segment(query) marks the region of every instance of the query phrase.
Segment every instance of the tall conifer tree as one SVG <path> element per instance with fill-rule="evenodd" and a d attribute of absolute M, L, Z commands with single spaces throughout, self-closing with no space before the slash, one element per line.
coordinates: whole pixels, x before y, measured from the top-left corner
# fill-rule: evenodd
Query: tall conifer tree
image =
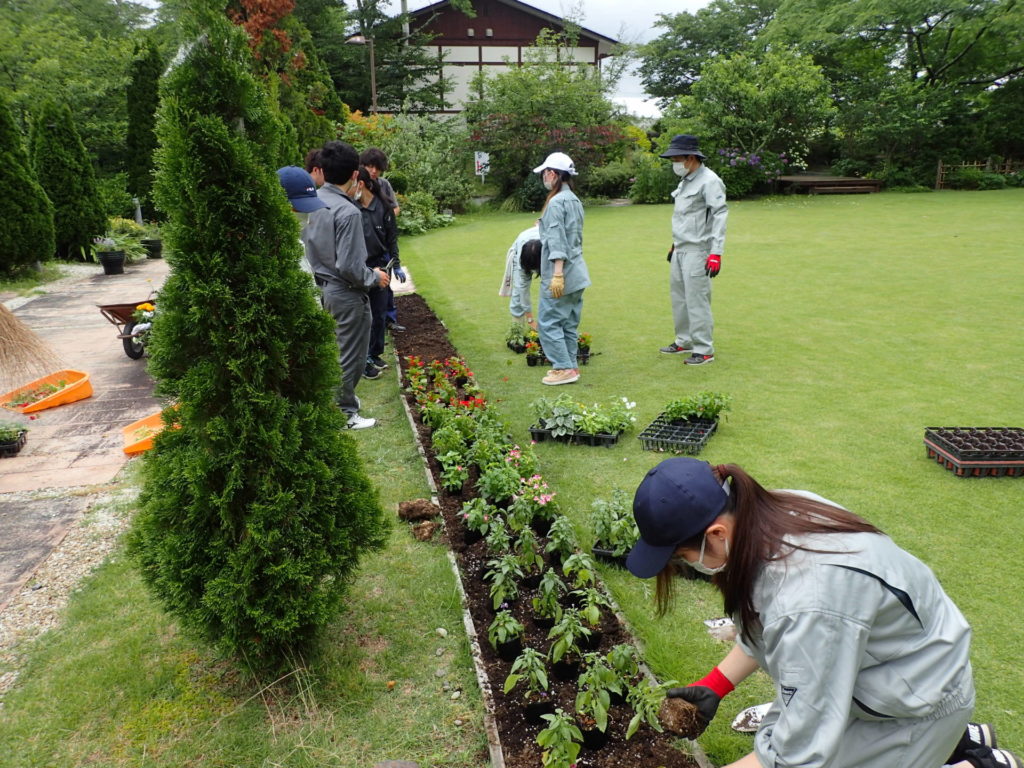
<path fill-rule="evenodd" d="M 147 37 L 138 47 L 130 68 L 130 81 L 126 90 L 128 118 L 126 140 L 128 183 L 129 192 L 139 199 L 147 216 L 153 216 L 151 196 L 153 165 L 153 155 L 157 144 L 155 130 L 156 112 L 159 100 L 158 90 L 159 80 L 162 70 L 162 61 L 158 50 L 152 39 Z"/>
<path fill-rule="evenodd" d="M 53 206 L 35 177 L 20 133 L 13 119 L 6 100 L 0 94 L 0 273 L 14 274 L 35 263 L 51 259 L 54 252 Z"/>
<path fill-rule="evenodd" d="M 70 107 L 50 101 L 45 103 L 34 121 L 31 138 L 31 156 L 35 172 L 39 181 L 54 207 L 54 225 L 57 256 L 66 259 L 84 257 L 92 247 L 92 238 L 103 234 L 106 224 L 92 162 L 76 128 Z"/>
<path fill-rule="evenodd" d="M 250 73 L 251 61 L 244 34 L 226 20 L 223 0 L 188 0 L 182 20 L 183 39 L 193 41 L 178 56 L 161 84 L 155 193 L 158 208 L 168 216 L 163 234 L 172 247 L 170 275 L 159 297 L 149 366 L 160 392 L 179 403 L 164 414 L 173 427 L 163 430 L 146 459 L 143 493 L 129 543 L 147 584 L 187 630 L 264 667 L 276 666 L 315 637 L 318 629 L 335 616 L 362 553 L 383 545 L 387 524 L 332 395 L 340 380 L 332 319 L 319 308 L 307 276 L 300 271 L 297 224 L 274 172 L 277 139 L 267 94 Z"/>

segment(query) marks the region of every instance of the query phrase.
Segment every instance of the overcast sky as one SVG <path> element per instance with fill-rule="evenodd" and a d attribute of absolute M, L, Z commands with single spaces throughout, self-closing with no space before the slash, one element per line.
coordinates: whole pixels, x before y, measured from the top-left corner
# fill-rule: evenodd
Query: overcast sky
<path fill-rule="evenodd" d="M 653 25 L 659 14 L 673 14 L 696 11 L 708 4 L 709 0 L 639 0 L 633 4 L 623 0 L 522 0 L 527 4 L 551 14 L 559 16 L 574 15 L 574 9 L 580 8 L 583 17 L 582 26 L 593 31 L 625 43 L 647 42 L 658 34 Z M 638 77 L 628 73 L 621 81 L 614 97 L 615 101 L 622 104 L 633 114 L 644 116 L 656 116 L 658 111 L 653 101 L 648 100 Z M 410 12 L 431 4 L 435 0 L 407 0 Z M 400 11 L 400 0 L 391 0 L 393 12 Z"/>

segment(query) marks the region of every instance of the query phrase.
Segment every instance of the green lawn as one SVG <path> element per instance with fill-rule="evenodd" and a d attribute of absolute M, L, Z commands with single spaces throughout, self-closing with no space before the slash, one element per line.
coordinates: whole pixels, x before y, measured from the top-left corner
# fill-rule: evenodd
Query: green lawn
<path fill-rule="evenodd" d="M 995 722 L 1008 746 L 1024 752 L 1024 647 L 1017 624 L 1024 608 L 1020 543 L 1024 535 L 1024 478 L 960 479 L 926 458 L 922 439 L 925 426 L 1024 426 L 1022 334 L 1024 300 L 1024 191 L 769 198 L 732 204 L 722 273 L 714 282 L 716 362 L 694 370 L 656 350 L 673 339 L 664 255 L 670 243 L 670 206 L 588 208 L 583 242 L 594 285 L 585 292 L 582 329 L 593 333 L 596 356 L 571 391 L 580 400 L 595 401 L 623 394 L 638 403 L 639 427 L 651 421 L 668 399 L 707 387 L 733 395 L 733 411 L 701 457 L 743 465 L 769 487 L 812 489 L 866 516 L 931 566 L 974 627 L 974 662 L 979 692 L 977 717 Z M 502 347 L 509 320 L 506 300 L 496 295 L 506 247 L 532 216 L 484 216 L 406 243 L 402 251 L 421 291 L 449 327 L 454 342 L 525 441 L 532 399 L 551 393 L 538 382 L 542 374 Z M 707 585 L 692 585 L 673 616 L 657 622 L 652 618 L 647 584 L 619 573 L 606 577 L 648 646 L 648 656 L 659 675 L 687 681 L 703 674 L 726 650 L 704 635 L 699 621 L 720 615 L 721 602 Z M 542 469 L 584 534 L 591 501 L 619 487 L 632 491 L 648 467 L 663 458 L 628 438 L 612 450 L 538 443 Z M 770 691 L 765 683 L 727 698 L 717 724 L 702 741 L 721 763 L 740 754 L 750 742 L 727 727 L 735 711 Z"/>
<path fill-rule="evenodd" d="M 1024 644 L 1020 639 L 1024 479 L 960 479 L 928 460 L 921 442 L 925 426 L 1024 426 L 1022 331 L 1024 189 L 988 192 L 781 198 L 733 203 L 722 275 L 715 280 L 716 362 L 694 370 L 656 351 L 673 338 L 667 292 L 668 206 L 588 208 L 584 247 L 595 284 L 586 292 L 583 329 L 593 334 L 596 355 L 570 393 L 589 402 L 624 395 L 637 402 L 638 430 L 676 395 L 710 387 L 731 394 L 734 408 L 701 457 L 742 464 L 768 486 L 812 489 L 866 516 L 931 565 L 975 628 L 974 665 L 979 689 L 978 718 L 996 723 L 1002 744 L 1024 753 Z M 184 639 L 156 608 L 120 555 L 107 564 L 74 599 L 66 624 L 34 644 L 18 685 L 0 708 L 0 764 L 15 766 L 87 765 L 151 766 L 367 766 L 389 757 L 454 768 L 484 765 L 482 715 L 459 617 L 457 596 L 442 548 L 413 542 L 402 524 L 395 526 L 387 551 L 368 559 L 353 589 L 351 605 L 302 674 L 264 691 Z M 533 398 L 553 394 L 538 382 L 543 372 L 504 348 L 508 300 L 496 296 L 507 246 L 533 216 L 483 214 L 464 218 L 454 227 L 402 241 L 403 259 L 490 397 L 525 442 Z M 642 638 L 651 665 L 660 676 L 687 682 L 707 671 L 728 649 L 708 638 L 700 621 L 720 615 L 721 602 L 709 585 L 685 582 L 672 615 L 654 619 L 649 583 L 609 569 L 604 576 Z M 631 492 L 649 467 L 665 456 L 642 451 L 633 433 L 611 449 L 538 444 L 542 471 L 587 542 L 589 504 L 618 486 Z M 428 493 L 393 377 L 360 384 L 367 414 L 381 418 L 381 427 L 354 435 L 387 506 Z M 749 750 L 750 739 L 727 728 L 736 710 L 772 696 L 763 675 L 731 694 L 701 744 L 719 765 Z"/>

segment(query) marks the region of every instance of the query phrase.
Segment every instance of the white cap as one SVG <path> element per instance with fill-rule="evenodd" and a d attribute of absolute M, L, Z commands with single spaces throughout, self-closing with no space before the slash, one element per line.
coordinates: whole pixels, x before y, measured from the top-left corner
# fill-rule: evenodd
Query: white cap
<path fill-rule="evenodd" d="M 573 162 L 567 154 L 560 152 L 555 152 L 548 155 L 548 156 L 541 165 L 533 169 L 533 173 L 540 173 L 544 170 L 550 168 L 559 171 L 567 172 L 572 176 L 578 175 Z"/>

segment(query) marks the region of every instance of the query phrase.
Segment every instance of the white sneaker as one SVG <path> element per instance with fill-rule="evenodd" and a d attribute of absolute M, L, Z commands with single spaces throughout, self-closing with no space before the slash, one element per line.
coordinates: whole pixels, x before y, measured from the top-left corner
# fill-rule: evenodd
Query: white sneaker
<path fill-rule="evenodd" d="M 364 418 L 354 413 L 348 420 L 346 427 L 355 430 L 369 428 L 375 426 L 377 420 L 373 418 Z"/>

